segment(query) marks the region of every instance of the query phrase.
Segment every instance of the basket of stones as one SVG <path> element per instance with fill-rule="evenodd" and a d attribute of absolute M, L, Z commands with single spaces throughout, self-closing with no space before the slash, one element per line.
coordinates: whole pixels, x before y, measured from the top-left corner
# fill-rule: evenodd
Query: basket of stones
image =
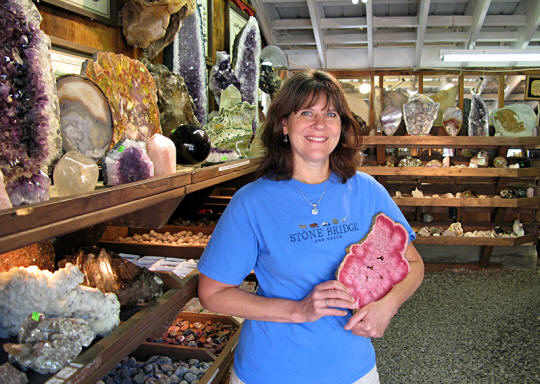
<path fill-rule="evenodd" d="M 178 348 L 165 344 L 149 345 L 141 344 L 130 356 L 125 358 L 104 377 L 97 384 L 132 383 L 136 384 L 157 383 L 172 383 L 185 384 L 196 383 L 200 384 L 219 383 L 226 373 L 227 367 L 221 366 L 211 354 L 203 350 L 190 350 Z"/>
<path fill-rule="evenodd" d="M 195 313 L 181 312 L 162 334 L 157 337 L 150 337 L 145 344 L 164 344 L 181 347 L 190 350 L 202 349 L 214 356 L 231 355 L 238 341 L 240 324 L 233 318 L 229 316 L 201 313 Z"/>

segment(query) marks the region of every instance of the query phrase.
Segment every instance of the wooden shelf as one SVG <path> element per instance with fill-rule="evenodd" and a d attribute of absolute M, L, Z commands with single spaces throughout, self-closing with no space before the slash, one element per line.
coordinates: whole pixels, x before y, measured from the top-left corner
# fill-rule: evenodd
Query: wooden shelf
<path fill-rule="evenodd" d="M 502 147 L 532 149 L 540 147 L 540 137 L 518 137 L 514 138 L 506 137 L 501 137 L 451 136 L 362 136 L 362 146 L 375 146 L 380 145 L 388 147 L 412 147 L 419 148 L 423 147 L 428 148 L 498 148 Z"/>
<path fill-rule="evenodd" d="M 158 177 L 113 187 L 102 188 L 91 193 L 73 197 L 60 198 L 37 204 L 9 209 L 0 211 L 0 253 L 5 252 L 49 238 L 66 234 L 93 225 L 105 222 L 175 199 L 179 202 L 185 194 L 208 187 L 252 173 L 257 169 L 261 159 L 240 160 L 197 169 L 190 172 L 180 172 L 170 176 Z M 177 208 L 174 204 L 169 209 Z"/>
<path fill-rule="evenodd" d="M 187 259 L 199 259 L 206 247 L 200 246 L 168 245 L 161 245 L 145 243 L 108 241 L 100 241 L 98 245 L 118 253 L 122 252 L 123 253 L 133 254 L 145 256 L 179 257 Z"/>
<path fill-rule="evenodd" d="M 527 243 L 536 243 L 536 234 L 529 234 L 524 236 L 512 238 L 464 237 L 432 236 L 417 236 L 416 240 L 412 243 L 417 244 L 442 245 L 451 246 L 461 245 L 464 246 L 508 246 L 510 247 Z"/>
<path fill-rule="evenodd" d="M 455 207 L 484 207 L 489 208 L 504 207 L 508 208 L 535 207 L 540 203 L 540 197 L 512 199 L 494 198 L 434 198 L 396 197 L 392 197 L 398 206 L 432 206 Z"/>
<path fill-rule="evenodd" d="M 439 167 L 397 167 L 375 166 L 357 167 L 359 171 L 375 176 L 404 176 L 427 177 L 506 177 L 510 178 L 523 177 L 531 177 L 540 176 L 540 168 L 535 167 L 514 169 L 508 168 L 465 168 L 451 167 L 447 168 Z"/>

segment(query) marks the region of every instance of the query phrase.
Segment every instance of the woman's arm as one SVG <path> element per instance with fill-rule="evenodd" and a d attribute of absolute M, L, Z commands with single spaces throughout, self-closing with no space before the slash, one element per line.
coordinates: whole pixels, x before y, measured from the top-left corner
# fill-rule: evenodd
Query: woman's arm
<path fill-rule="evenodd" d="M 405 256 L 410 265 L 410 270 L 406 277 L 392 288 L 384 297 L 377 301 L 368 304 L 356 312 L 349 320 L 345 327 L 346 330 L 350 330 L 356 335 L 368 337 L 382 337 L 389 323 L 400 307 L 416 290 L 420 285 L 423 279 L 424 273 L 424 264 L 418 252 L 412 243 L 409 243 L 405 252 Z"/>
<path fill-rule="evenodd" d="M 316 320 L 323 316 L 345 316 L 348 312 L 330 307 L 336 307 L 353 309 L 355 304 L 346 287 L 335 280 L 324 282 L 318 285 L 301 301 L 276 298 L 267 298 L 246 292 L 235 285 L 224 284 L 200 273 L 198 293 L 200 301 L 203 307 L 211 311 L 238 316 L 248 319 L 278 322 L 285 322 L 298 323 Z"/>

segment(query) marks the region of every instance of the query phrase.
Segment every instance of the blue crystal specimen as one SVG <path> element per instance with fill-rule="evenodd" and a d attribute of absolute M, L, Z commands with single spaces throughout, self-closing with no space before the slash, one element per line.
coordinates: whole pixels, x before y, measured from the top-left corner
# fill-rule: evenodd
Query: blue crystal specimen
<path fill-rule="evenodd" d="M 175 36 L 173 48 L 173 72 L 181 75 L 184 79 L 187 87 L 195 105 L 195 115 L 202 126 L 207 122 L 208 107 L 208 103 L 206 87 L 207 87 L 204 41 L 200 11 L 198 5 L 196 11 L 185 19 L 180 30 Z"/>
<path fill-rule="evenodd" d="M 102 161 L 104 184 L 110 186 L 118 185 L 145 179 L 149 178 L 154 176 L 154 169 L 153 164 L 146 151 L 146 143 L 143 141 L 136 141 L 126 138 L 122 140 L 106 153 Z"/>
<path fill-rule="evenodd" d="M 231 85 L 233 85 L 240 90 L 240 83 L 233 71 L 230 61 L 230 55 L 224 51 L 216 51 L 216 64 L 212 67 L 209 78 L 209 88 L 214 95 L 216 101 L 219 105 L 220 101 L 221 92 Z"/>
<path fill-rule="evenodd" d="M 38 173 L 29 177 L 23 176 L 6 184 L 6 190 L 14 207 L 27 204 L 33 204 L 49 200 L 49 191 L 51 182 L 49 177 L 43 172 L 39 171 Z"/>
<path fill-rule="evenodd" d="M 0 4 L 0 83 L 0 154 L 0 169 L 4 175 L 7 183 L 21 177 L 30 178 L 41 170 L 48 171 L 51 164 L 61 156 L 61 145 L 58 102 L 54 77 L 50 60 L 50 40 L 39 28 L 41 17 L 35 5 L 29 0 L 2 0 Z"/>
<path fill-rule="evenodd" d="M 239 81 L 241 86 L 240 90 L 242 94 L 242 99 L 253 105 L 257 106 L 258 96 L 259 72 L 259 66 L 261 46 L 261 40 L 259 27 L 256 18 L 251 16 L 241 32 L 238 36 L 235 42 L 235 49 L 236 53 L 234 56 L 235 60 L 234 67 L 235 74 Z M 252 125 L 253 131 L 255 133 L 258 119 L 257 114 Z"/>

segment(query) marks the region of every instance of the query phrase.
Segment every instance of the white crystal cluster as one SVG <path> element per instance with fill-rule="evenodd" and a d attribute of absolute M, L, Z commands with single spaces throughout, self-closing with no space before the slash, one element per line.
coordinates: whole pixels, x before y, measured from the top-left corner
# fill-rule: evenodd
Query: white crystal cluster
<path fill-rule="evenodd" d="M 39 312 L 48 317 L 66 317 L 85 319 L 96 334 L 104 336 L 119 325 L 120 304 L 116 295 L 111 293 L 103 293 L 97 289 L 80 285 L 85 277 L 78 267 L 68 263 L 65 268 L 60 269 L 53 273 L 46 270 L 40 270 L 36 266 L 11 268 L 10 271 L 0 273 L 0 335 L 16 335 L 24 320 L 33 312 Z"/>

